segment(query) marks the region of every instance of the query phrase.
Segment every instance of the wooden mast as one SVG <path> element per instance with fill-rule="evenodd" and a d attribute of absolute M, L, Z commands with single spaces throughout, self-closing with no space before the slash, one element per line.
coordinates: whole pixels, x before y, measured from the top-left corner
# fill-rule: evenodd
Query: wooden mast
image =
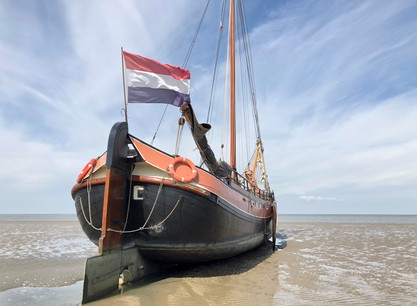
<path fill-rule="evenodd" d="M 230 0 L 229 25 L 229 37 L 230 59 L 230 165 L 234 171 L 236 168 L 236 129 L 235 106 L 235 20 L 234 22 L 235 14 L 235 0 Z"/>

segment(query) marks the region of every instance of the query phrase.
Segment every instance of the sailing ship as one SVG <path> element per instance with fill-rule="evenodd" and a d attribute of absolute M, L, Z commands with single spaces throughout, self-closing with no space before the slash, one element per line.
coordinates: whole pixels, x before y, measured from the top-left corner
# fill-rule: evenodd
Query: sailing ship
<path fill-rule="evenodd" d="M 257 137 L 254 146 L 254 153 L 246 168 L 239 172 L 237 168 L 236 150 L 235 45 L 235 14 L 243 8 L 239 1 L 230 0 L 229 34 L 230 114 L 230 161 L 218 160 L 210 146 L 206 135 L 211 126 L 197 120 L 189 94 L 190 75 L 187 70 L 165 64 L 122 50 L 123 75 L 125 88 L 125 112 L 126 102 L 154 103 L 168 103 L 180 108 L 182 114 L 179 123 L 179 129 L 187 121 L 203 164 L 197 165 L 189 158 L 165 152 L 130 134 L 126 115 L 125 121 L 114 124 L 110 133 L 106 153 L 89 161 L 77 178 L 77 182 L 71 191 L 80 224 L 87 237 L 99 247 L 99 254 L 114 249 L 124 249 L 134 246 L 146 258 L 154 262 L 175 263 L 204 262 L 226 258 L 251 250 L 275 238 L 277 217 L 274 194 L 269 185 L 265 167 L 264 151 L 257 121 Z M 254 119 L 258 120 L 257 112 Z"/>

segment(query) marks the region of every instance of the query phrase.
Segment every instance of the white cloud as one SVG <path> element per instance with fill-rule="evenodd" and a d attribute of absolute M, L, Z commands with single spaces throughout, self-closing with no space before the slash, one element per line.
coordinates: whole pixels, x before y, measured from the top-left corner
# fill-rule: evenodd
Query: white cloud
<path fill-rule="evenodd" d="M 417 161 L 415 157 L 417 153 L 417 128 L 414 121 L 417 116 L 417 105 L 409 102 L 417 98 L 417 91 L 407 96 L 396 97 L 378 105 L 354 114 L 340 122 L 329 127 L 324 128 L 313 123 L 304 124 L 292 131 L 288 139 L 281 138 L 274 140 L 274 145 L 277 150 L 275 159 L 279 162 L 271 166 L 274 177 L 282 193 L 305 193 L 321 188 L 334 188 L 342 185 L 375 186 L 397 185 L 409 183 L 416 180 Z M 268 160 L 275 158 L 269 154 Z"/>
<path fill-rule="evenodd" d="M 277 194 L 291 194 L 303 200 L 316 199 L 315 203 L 347 198 L 342 193 L 359 188 L 374 192 L 394 186 L 410 186 L 417 181 L 417 124 L 417 78 L 415 74 L 417 42 L 417 20 L 409 14 L 416 11 L 415 1 L 392 1 L 381 6 L 379 1 L 354 1 L 329 5 L 327 1 L 300 1 L 287 3 L 270 2 L 266 16 L 254 10 L 248 14 L 258 26 L 251 34 L 262 133 L 270 182 Z M 0 138 L 3 142 L 0 166 L 0 177 L 4 199 L 13 199 L 16 193 L 30 192 L 30 197 L 44 204 L 44 211 L 57 212 L 60 202 L 71 203 L 69 191 L 77 173 L 91 157 L 97 156 L 105 150 L 108 133 L 114 121 L 124 120 L 119 110 L 123 107 L 120 59 L 120 48 L 181 66 L 204 5 L 195 1 L 143 2 L 66 1 L 47 6 L 37 3 L 24 6 L 12 1 L 0 2 L 0 19 L 8 25 L 0 28 L 0 55 L 2 59 L 0 66 Z M 190 64 L 193 80 L 192 99 L 195 104 L 207 106 L 211 66 L 207 65 L 207 51 L 216 43 L 200 36 Z M 156 108 L 157 118 L 149 119 L 156 109 L 149 106 L 133 107 L 129 108 L 131 129 L 136 135 L 150 142 L 165 106 Z M 177 110 L 169 106 L 166 126 L 162 127 L 155 144 L 171 152 L 175 142 Z M 19 211 L 34 212 L 33 208 L 22 195 Z M 196 156 L 193 143 L 183 143 L 182 152 Z M 215 30 L 219 21 L 214 9 L 209 12 Z M 404 203 L 417 200 L 410 192 Z M 42 196 L 52 189 L 56 198 Z M 338 190 L 339 194 L 323 192 L 330 189 Z M 206 111 L 198 110 L 202 122 Z M 219 106 L 214 116 L 220 121 Z M 188 138 L 189 132 L 185 129 L 183 140 Z"/>
<path fill-rule="evenodd" d="M 264 41 L 260 49 L 255 49 L 262 74 L 268 76 L 257 82 L 266 89 L 261 92 L 266 103 L 261 105 L 260 115 L 263 120 L 263 135 L 269 140 L 265 143 L 269 171 L 273 186 L 282 194 L 303 194 L 325 189 L 353 186 L 364 188 L 379 187 L 382 191 L 385 186 L 410 184 L 417 181 L 417 174 L 411 169 L 416 169 L 417 115 L 417 78 L 409 69 L 416 61 L 415 51 L 417 47 L 416 33 L 417 25 L 415 19 L 406 16 L 411 9 L 417 9 L 411 1 L 391 2 L 389 10 L 375 1 L 351 2 L 328 8 L 319 1 L 311 8 L 303 10 L 303 4 L 294 3 L 274 15 L 285 18 L 272 19 L 254 32 L 256 42 Z M 272 61 L 260 61 L 266 52 L 270 52 Z M 322 8 L 322 14 L 315 14 Z"/>

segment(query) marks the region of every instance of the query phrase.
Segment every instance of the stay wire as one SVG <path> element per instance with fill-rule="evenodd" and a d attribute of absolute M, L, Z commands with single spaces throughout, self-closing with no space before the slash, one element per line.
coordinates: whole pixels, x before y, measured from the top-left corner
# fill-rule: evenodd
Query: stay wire
<path fill-rule="evenodd" d="M 240 12 L 240 16 L 241 20 L 243 37 L 243 44 L 244 46 L 247 65 L 247 70 L 249 82 L 250 90 L 252 101 L 252 108 L 254 113 L 256 134 L 257 138 L 261 139 L 260 129 L 259 124 L 259 118 L 258 114 L 257 105 L 255 85 L 252 60 L 251 59 L 251 50 L 248 32 L 245 12 L 244 5 L 242 1 L 238 1 L 238 8 Z"/>
<path fill-rule="evenodd" d="M 190 57 L 194 46 L 198 35 L 203 21 L 209 5 L 210 1 L 211 0 L 208 0 L 202 16 L 200 20 L 197 28 L 192 40 L 191 44 L 184 61 L 182 68 L 185 68 L 187 65 L 188 61 Z"/>
<path fill-rule="evenodd" d="M 225 14 L 226 4 L 226 0 L 224 0 L 222 4 L 220 15 L 220 22 L 218 35 L 217 39 L 216 50 L 216 54 L 213 72 L 213 76 L 212 79 L 210 96 L 206 122 L 209 123 L 213 112 L 212 108 L 214 96 L 215 87 L 217 76 L 218 65 L 220 52 L 220 49 L 223 31 L 223 23 Z"/>
<path fill-rule="evenodd" d="M 203 21 L 208 8 L 209 4 L 211 0 L 208 0 L 202 16 L 200 20 L 199 24 L 194 35 L 189 49 L 186 55 L 185 59 L 183 63 L 182 68 L 185 68 L 191 55 L 194 46 L 201 27 Z M 150 144 L 153 145 L 153 143 L 159 131 L 159 129 L 166 113 L 169 104 L 166 104 L 165 108 L 162 115 L 158 125 L 151 142 Z"/>

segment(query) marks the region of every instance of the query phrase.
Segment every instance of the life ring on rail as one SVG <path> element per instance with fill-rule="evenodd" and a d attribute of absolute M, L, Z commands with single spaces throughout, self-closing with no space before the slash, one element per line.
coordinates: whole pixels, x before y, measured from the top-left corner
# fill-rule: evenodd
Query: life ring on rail
<path fill-rule="evenodd" d="M 93 158 L 87 163 L 78 176 L 76 181 L 79 183 L 90 173 L 96 164 L 97 160 L 98 159 Z"/>
<path fill-rule="evenodd" d="M 168 167 L 168 169 L 170 174 L 176 181 L 184 183 L 189 183 L 194 180 L 197 176 L 197 171 L 196 167 L 192 162 L 192 161 L 184 157 L 176 157 L 171 160 L 171 161 Z M 187 166 L 191 171 L 189 171 L 185 172 L 184 170 L 178 171 L 181 164 L 183 164 Z M 182 169 L 185 167 L 181 167 Z"/>

